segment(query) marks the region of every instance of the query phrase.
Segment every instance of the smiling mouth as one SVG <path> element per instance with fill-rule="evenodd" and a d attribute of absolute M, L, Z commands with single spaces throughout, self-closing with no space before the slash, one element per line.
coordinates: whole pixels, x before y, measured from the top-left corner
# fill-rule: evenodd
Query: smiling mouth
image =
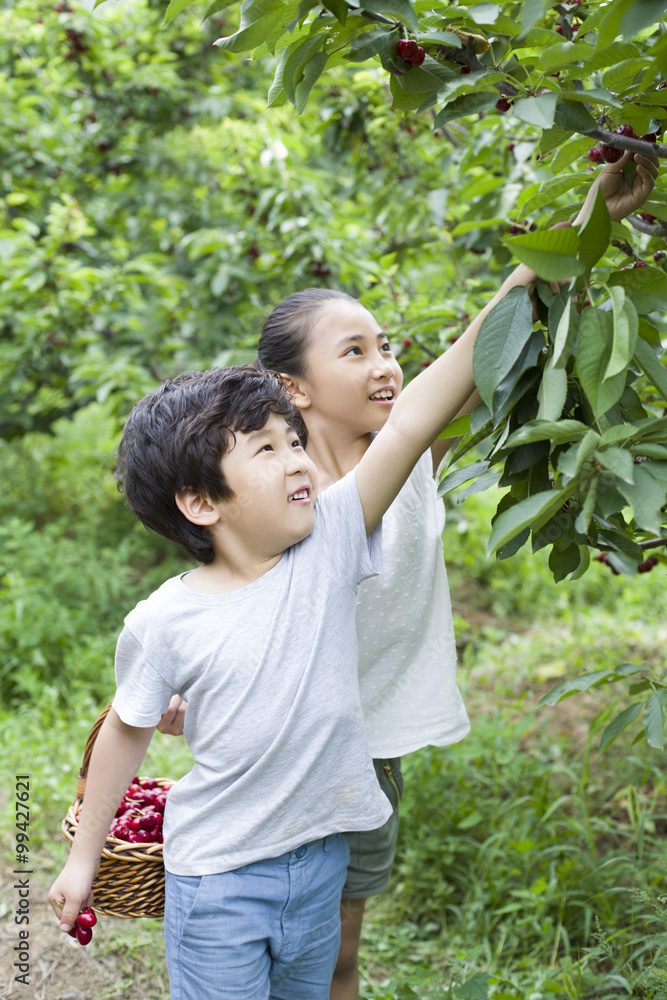
<path fill-rule="evenodd" d="M 288 502 L 292 503 L 295 502 L 310 502 L 310 487 L 305 487 L 292 494 L 288 497 Z"/>
<path fill-rule="evenodd" d="M 385 388 L 375 392 L 369 397 L 371 401 L 386 402 L 393 401 L 395 394 L 395 390 L 392 388 Z"/>

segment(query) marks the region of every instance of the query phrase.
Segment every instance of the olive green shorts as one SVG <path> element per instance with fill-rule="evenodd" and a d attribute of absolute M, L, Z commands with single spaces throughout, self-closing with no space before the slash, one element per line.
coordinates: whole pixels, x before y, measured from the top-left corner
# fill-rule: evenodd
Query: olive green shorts
<path fill-rule="evenodd" d="M 344 834 L 350 850 L 350 859 L 342 899 L 364 899 L 381 893 L 388 885 L 395 856 L 399 821 L 399 803 L 403 794 L 404 784 L 400 766 L 400 758 L 387 759 L 374 759 L 374 765 L 380 786 L 387 796 L 393 808 L 392 814 L 382 827 L 372 830 Z"/>

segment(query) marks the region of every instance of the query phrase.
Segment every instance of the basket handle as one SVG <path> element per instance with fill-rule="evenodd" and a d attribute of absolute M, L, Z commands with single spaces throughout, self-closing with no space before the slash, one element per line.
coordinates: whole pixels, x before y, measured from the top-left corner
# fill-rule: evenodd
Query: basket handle
<path fill-rule="evenodd" d="M 102 725 L 107 716 L 112 704 L 111 700 L 104 708 L 93 725 L 87 739 L 82 763 L 77 782 L 76 799 L 83 800 L 88 769 L 94 745 Z"/>

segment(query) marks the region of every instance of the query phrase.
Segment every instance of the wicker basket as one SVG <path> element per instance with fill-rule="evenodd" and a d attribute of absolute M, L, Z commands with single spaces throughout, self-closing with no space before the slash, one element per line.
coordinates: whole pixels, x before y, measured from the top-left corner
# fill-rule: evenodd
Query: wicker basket
<path fill-rule="evenodd" d="M 137 917 L 161 917 L 164 913 L 165 889 L 165 877 L 162 844 L 132 844 L 108 835 L 101 857 L 99 872 L 93 884 L 94 909 L 102 913 L 126 918 Z M 77 785 L 76 797 L 62 823 L 62 830 L 68 841 L 73 842 L 84 795 L 88 768 L 93 747 L 101 726 L 111 706 L 109 702 L 94 724 L 88 737 Z M 173 783 L 168 779 L 157 779 L 158 785 L 163 786 Z"/>

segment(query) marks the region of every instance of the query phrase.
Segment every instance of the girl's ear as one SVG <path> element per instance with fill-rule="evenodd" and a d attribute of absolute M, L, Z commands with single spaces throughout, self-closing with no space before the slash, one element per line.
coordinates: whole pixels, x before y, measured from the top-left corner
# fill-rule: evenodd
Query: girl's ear
<path fill-rule="evenodd" d="M 175 495 L 175 501 L 177 506 L 181 512 L 188 520 L 194 524 L 204 526 L 210 526 L 216 523 L 219 519 L 219 512 L 202 496 L 190 490 L 186 489 L 180 493 Z"/>
<path fill-rule="evenodd" d="M 307 409 L 311 404 L 311 398 L 307 387 L 307 383 L 303 380 L 281 372 L 281 377 L 290 396 L 292 404 L 300 409 Z"/>

